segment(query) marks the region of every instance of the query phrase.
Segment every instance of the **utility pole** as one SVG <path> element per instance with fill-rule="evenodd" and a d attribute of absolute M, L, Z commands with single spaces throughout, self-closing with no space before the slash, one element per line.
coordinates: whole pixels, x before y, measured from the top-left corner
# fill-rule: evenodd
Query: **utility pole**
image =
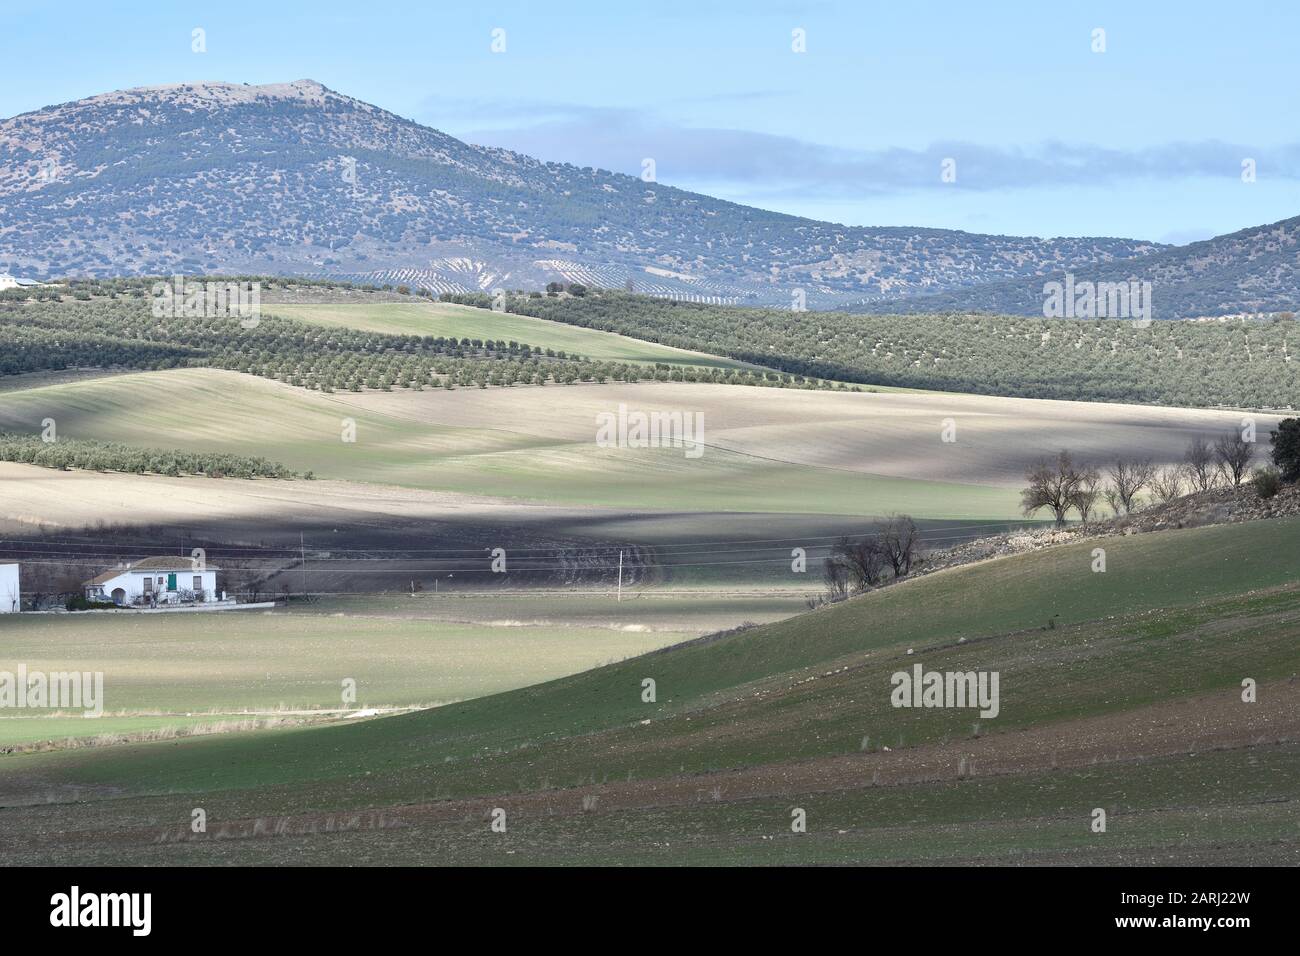
<path fill-rule="evenodd" d="M 304 602 L 307 598 L 306 563 L 305 554 L 305 535 L 300 531 L 300 544 L 302 567 L 301 573 L 302 583 L 302 587 Z"/>
<path fill-rule="evenodd" d="M 617 601 L 621 602 L 622 579 L 623 569 L 623 552 L 621 549 L 619 554 L 618 577 Z"/>

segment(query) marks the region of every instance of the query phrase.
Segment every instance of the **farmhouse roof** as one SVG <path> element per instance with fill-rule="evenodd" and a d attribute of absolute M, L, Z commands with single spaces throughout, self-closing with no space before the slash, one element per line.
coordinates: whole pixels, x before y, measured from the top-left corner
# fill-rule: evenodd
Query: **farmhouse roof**
<path fill-rule="evenodd" d="M 126 567 L 107 571 L 83 583 L 83 587 L 103 584 L 114 578 L 126 573 L 141 571 L 188 572 L 195 570 L 190 558 L 161 556 L 142 559 Z M 211 564 L 205 566 L 204 570 L 213 571 L 221 569 Z"/>

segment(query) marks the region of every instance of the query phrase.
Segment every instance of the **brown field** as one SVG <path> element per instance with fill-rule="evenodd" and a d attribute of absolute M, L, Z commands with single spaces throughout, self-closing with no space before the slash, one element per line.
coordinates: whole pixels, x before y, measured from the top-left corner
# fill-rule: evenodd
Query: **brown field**
<path fill-rule="evenodd" d="M 1063 447 L 1098 463 L 1117 456 L 1148 456 L 1159 462 L 1178 461 L 1191 437 L 1240 428 L 1243 412 L 932 393 L 848 393 L 681 383 L 650 383 L 323 394 L 233 372 L 211 369 L 185 369 L 70 381 L 0 396 L 0 429 L 38 430 L 44 416 L 57 418 L 61 435 L 277 457 L 295 467 L 316 467 L 317 474 L 439 490 L 436 463 L 453 468 L 557 455 L 595 457 L 596 416 L 625 404 L 630 410 L 703 413 L 707 447 L 752 459 L 752 467 L 780 463 L 885 477 L 1004 487 L 1017 486 L 1029 462 Z M 339 443 L 339 422 L 348 416 L 358 420 L 357 456 Z M 1252 413 L 1262 441 L 1281 416 Z M 955 425 L 955 442 L 940 440 L 947 419 Z"/>
<path fill-rule="evenodd" d="M 369 393 L 329 396 L 331 402 L 425 424 L 506 431 L 572 442 L 593 442 L 596 416 L 625 404 L 632 410 L 703 412 L 707 445 L 760 459 L 895 477 L 1018 487 L 1027 466 L 1040 456 L 1067 447 L 1081 458 L 1101 462 L 1116 456 L 1149 457 L 1161 463 L 1179 461 L 1190 438 L 1240 427 L 1243 412 L 1027 399 L 940 393 L 845 393 L 678 383 L 613 384 L 558 388 Z M 1261 437 L 1280 417 L 1253 413 Z M 940 434 L 948 417 L 956 424 L 956 442 L 944 444 Z"/>
<path fill-rule="evenodd" d="M 625 549 L 625 585 L 743 588 L 774 584 L 808 592 L 811 578 L 787 575 L 791 547 L 808 547 L 815 567 L 826 544 L 893 510 L 913 514 L 936 546 L 992 532 L 1019 518 L 1017 489 L 1030 462 L 1063 446 L 1098 464 L 1119 455 L 1177 460 L 1190 439 L 1240 426 L 1241 413 L 939 394 L 817 392 L 718 385 L 652 383 L 322 394 L 224 370 L 182 369 L 55 383 L 0 395 L 0 428 L 33 431 L 46 416 L 57 420 L 60 436 L 266 456 L 324 477 L 310 482 L 75 473 L 0 462 L 0 535 L 8 538 L 90 536 L 88 562 L 194 546 L 259 549 L 266 590 L 337 594 L 440 587 L 607 587 L 616 577 L 617 550 Z M 608 449 L 595 446 L 596 416 L 622 405 L 636 411 L 701 412 L 705 422 L 705 453 L 697 460 L 668 449 Z M 496 546 L 523 556 L 508 579 L 485 574 L 483 557 Z M 339 441 L 342 420 L 357 421 L 356 443 Z M 301 574 L 298 546 L 309 550 L 310 579 Z M 956 426 L 956 442 L 941 440 L 947 418 Z M 1261 441 L 1277 418 L 1257 417 Z M 558 560 L 527 560 L 550 550 Z"/>

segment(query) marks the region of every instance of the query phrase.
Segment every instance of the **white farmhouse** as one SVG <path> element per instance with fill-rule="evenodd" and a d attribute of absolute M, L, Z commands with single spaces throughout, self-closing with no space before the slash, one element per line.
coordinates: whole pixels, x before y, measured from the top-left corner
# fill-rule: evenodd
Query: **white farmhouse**
<path fill-rule="evenodd" d="M 98 602 L 111 602 L 121 606 L 202 603 L 218 600 L 221 596 L 216 589 L 216 573 L 219 569 L 208 564 L 200 571 L 188 557 L 153 557 L 141 560 L 127 567 L 106 572 L 82 584 L 87 600 Z"/>
<path fill-rule="evenodd" d="M 21 609 L 20 598 L 20 577 L 18 564 L 0 564 L 0 614 L 17 612 Z"/>
<path fill-rule="evenodd" d="M 0 291 L 17 287 L 30 288 L 45 285 L 35 280 L 15 277 L 6 273 L 0 273 Z"/>

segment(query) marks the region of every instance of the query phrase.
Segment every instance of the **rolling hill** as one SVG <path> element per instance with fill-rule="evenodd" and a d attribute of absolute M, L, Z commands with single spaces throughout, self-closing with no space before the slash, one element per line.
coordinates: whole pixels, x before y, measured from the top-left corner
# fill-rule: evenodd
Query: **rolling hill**
<path fill-rule="evenodd" d="M 1043 239 L 980 235 L 939 229 L 847 227 L 745 207 L 626 175 L 545 162 L 505 150 L 473 146 L 307 80 L 262 86 L 212 82 L 142 88 L 93 96 L 0 121 L 0 267 L 23 276 L 241 272 L 344 276 L 451 292 L 494 288 L 539 288 L 550 280 L 576 281 L 691 299 L 790 303 L 792 288 L 804 288 L 813 304 L 928 289 L 940 290 L 1136 256 L 1163 248 L 1153 243 L 1112 238 Z"/>
<path fill-rule="evenodd" d="M 1072 270 L 1075 284 L 1136 281 L 1152 283 L 1152 319 L 1185 319 L 1295 312 L 1300 306 L 1300 216 L 1179 247 L 1161 250 L 1122 264 L 1113 262 Z M 1031 279 L 1010 279 L 931 294 L 909 295 L 887 301 L 875 301 L 855 308 L 878 313 L 979 312 L 1043 317 L 1044 311 L 1044 282 L 1065 282 L 1064 271 Z"/>
<path fill-rule="evenodd" d="M 287 303 L 268 303 L 265 308 L 271 315 L 282 315 L 311 323 L 400 335 L 435 335 L 516 340 L 541 348 L 559 350 L 601 361 L 729 368 L 742 368 L 745 363 L 617 335 L 507 312 L 495 312 L 452 303 L 428 303 L 420 301 L 412 304 L 387 302 L 371 304 Z"/>
<path fill-rule="evenodd" d="M 1064 446 L 1088 461 L 1103 462 L 1117 455 L 1147 455 L 1162 463 L 1178 461 L 1192 437 L 1214 437 L 1236 426 L 1241 416 L 1230 412 L 938 394 L 805 392 L 677 382 L 323 394 L 219 369 L 175 369 L 79 381 L 6 393 L 0 399 L 0 430 L 37 434 L 44 419 L 53 418 L 62 437 L 267 457 L 317 477 L 513 499 L 555 506 L 605 506 L 638 510 L 794 513 L 877 516 L 900 510 L 921 518 L 1005 521 L 1019 517 L 1019 489 L 1030 464 Z M 598 447 L 596 417 L 621 405 L 636 409 L 697 411 L 705 421 L 704 452 L 693 459 L 679 449 Z M 356 442 L 340 442 L 340 421 L 356 422 Z M 945 444 L 941 434 L 945 419 L 953 420 L 958 440 Z M 40 503 L 17 488 L 10 505 Z M 1261 434 L 1276 425 L 1276 416 L 1258 416 Z"/>
<path fill-rule="evenodd" d="M 886 387 L 904 387 L 1031 398 L 1151 403 L 1201 407 L 1294 408 L 1300 392 L 1300 365 L 1294 362 L 1295 321 L 1185 322 L 1142 323 L 1104 319 L 1050 318 L 983 314 L 872 315 L 822 311 L 794 319 L 788 310 L 749 308 L 658 299 L 617 290 L 601 290 L 578 296 L 511 297 L 510 311 L 766 365 L 786 372 Z M 486 295 L 449 296 L 459 302 L 486 306 Z"/>
<path fill-rule="evenodd" d="M 15 863 L 58 858 L 99 863 L 512 863 L 925 862 L 1078 863 L 1295 862 L 1300 772 L 1300 691 L 1294 681 L 1300 620 L 1300 530 L 1293 519 L 1154 533 L 1108 540 L 1108 572 L 1092 573 L 1091 542 L 956 568 L 773 624 L 707 638 L 544 684 L 433 710 L 335 726 L 50 753 L 0 755 L 1 850 Z M 891 706 L 892 675 L 916 666 L 1000 674 L 1000 712 L 987 720 L 962 707 L 908 709 Z M 191 807 L 206 808 L 209 832 L 189 832 Z M 1240 688 L 1247 677 L 1258 685 L 1258 702 L 1244 703 Z M 1098 807 L 1109 815 L 1104 834 L 1089 829 Z M 506 813 L 506 832 L 491 829 L 495 807 Z M 807 833 L 790 827 L 799 810 L 806 814 Z"/>

